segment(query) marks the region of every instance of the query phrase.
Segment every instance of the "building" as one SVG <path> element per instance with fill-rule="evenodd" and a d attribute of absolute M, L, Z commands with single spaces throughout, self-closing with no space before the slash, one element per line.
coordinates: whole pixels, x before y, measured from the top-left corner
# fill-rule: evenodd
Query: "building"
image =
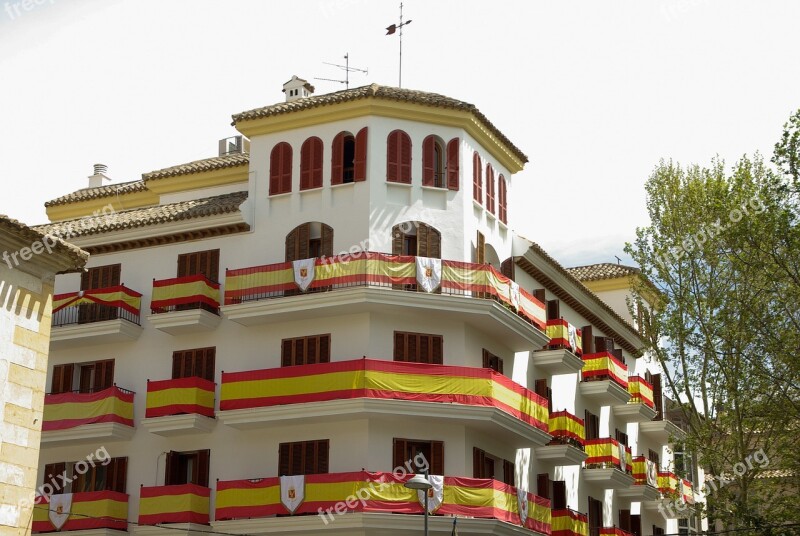
<path fill-rule="evenodd" d="M 82 269 L 89 257 L 86 253 L 53 237 L 46 237 L 15 220 L 0 215 L 0 294 L 0 536 L 30 534 L 33 509 L 33 497 L 36 486 L 39 446 L 48 358 L 53 284 L 56 273 L 73 272 Z"/>
<path fill-rule="evenodd" d="M 431 476 L 432 533 L 448 534 L 457 515 L 459 534 L 624 534 L 623 528 L 642 534 L 676 532 L 678 512 L 662 516 L 663 503 L 691 501 L 691 486 L 673 475 L 669 435 L 680 431 L 663 417 L 638 350 L 643 344 L 634 326 L 532 242 L 513 233 L 514 177 L 528 158 L 473 105 L 437 94 L 373 85 L 317 96 L 304 80 L 293 77 L 284 88 L 287 101 L 233 115 L 240 136 L 221 142 L 217 156 L 142 174 L 142 181 L 103 186 L 106 169 L 96 169 L 89 187 L 46 203 L 51 223 L 40 229 L 65 234 L 92 254 L 88 272 L 59 277 L 52 333 L 51 393 L 46 400 L 40 480 L 44 484 L 60 473 L 76 478 L 44 502 L 34 521 L 35 532 L 54 531 L 47 508 L 74 512 L 61 531 L 164 534 L 164 523 L 183 533 L 213 531 L 230 534 L 417 534 L 422 530 L 421 501 L 403 482 L 427 467 Z M 80 227 L 75 219 L 109 207 L 108 215 L 88 217 Z"/>

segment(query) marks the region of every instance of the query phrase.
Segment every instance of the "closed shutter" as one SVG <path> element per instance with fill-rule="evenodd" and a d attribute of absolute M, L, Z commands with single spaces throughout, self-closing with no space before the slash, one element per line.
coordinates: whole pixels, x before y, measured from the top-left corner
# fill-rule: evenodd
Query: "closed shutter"
<path fill-rule="evenodd" d="M 331 185 L 343 184 L 343 168 L 344 146 L 344 139 L 346 134 L 343 131 L 335 136 L 332 143 L 331 166 Z"/>
<path fill-rule="evenodd" d="M 329 440 L 318 440 L 315 442 L 316 454 L 314 473 L 317 474 L 327 474 L 329 471 Z"/>
<path fill-rule="evenodd" d="M 394 131 L 389 134 L 387 141 L 387 182 L 399 182 L 400 173 L 399 164 L 399 131 Z"/>
<path fill-rule="evenodd" d="M 282 340 L 282 367 L 292 366 L 294 363 L 293 357 L 294 355 L 293 347 L 294 348 L 293 342 L 289 339 L 290 340 Z"/>
<path fill-rule="evenodd" d="M 354 171 L 354 182 L 366 181 L 367 163 L 367 145 L 368 127 L 364 127 L 356 133 L 355 142 Z"/>
<path fill-rule="evenodd" d="M 287 443 L 281 443 L 279 446 L 279 476 L 286 476 L 290 475 L 291 444 Z"/>
<path fill-rule="evenodd" d="M 270 157 L 270 168 L 269 195 L 273 195 L 291 192 L 291 147 L 285 142 L 280 142 L 272 149 Z"/>
<path fill-rule="evenodd" d="M 663 401 L 663 392 L 661 378 L 661 374 L 652 374 L 651 376 L 653 391 L 653 398 L 655 409 L 657 413 L 653 420 L 664 420 Z"/>
<path fill-rule="evenodd" d="M 513 486 L 515 485 L 515 464 L 507 460 L 503 460 L 503 483 Z"/>
<path fill-rule="evenodd" d="M 483 450 L 473 446 L 473 478 L 481 479 L 486 477 L 484 476 L 485 462 L 485 458 L 486 454 Z"/>
<path fill-rule="evenodd" d="M 426 137 L 423 141 L 422 152 L 423 150 L 422 163 L 423 161 L 422 180 L 423 186 L 435 186 L 436 158 L 436 142 L 435 137 L 431 135 Z"/>
<path fill-rule="evenodd" d="M 479 230 L 477 233 L 477 238 L 476 242 L 477 246 L 476 255 L 476 263 L 480 265 L 485 264 L 485 237 Z"/>
<path fill-rule="evenodd" d="M 182 277 L 201 274 L 213 282 L 218 282 L 219 278 L 219 249 L 216 249 L 179 255 L 177 263 L 177 276 Z"/>
<path fill-rule="evenodd" d="M 325 224 L 321 224 L 321 256 L 333 256 L 333 241 L 334 233 L 333 228 Z"/>
<path fill-rule="evenodd" d="M 393 467 L 403 467 L 408 460 L 405 459 L 406 453 L 406 445 L 407 441 L 405 439 L 395 438 L 393 440 Z"/>
<path fill-rule="evenodd" d="M 480 157 L 477 152 L 474 152 L 473 157 L 473 199 L 482 204 L 483 191 L 482 184 L 482 165 Z"/>
<path fill-rule="evenodd" d="M 207 487 L 209 486 L 210 454 L 210 450 L 201 450 L 197 452 L 197 466 L 195 480 L 193 483 L 200 486 Z"/>
<path fill-rule="evenodd" d="M 108 468 L 108 474 L 106 482 L 106 490 L 122 493 L 126 493 L 127 471 L 127 457 L 120 457 L 111 459 Z"/>
<path fill-rule="evenodd" d="M 296 228 L 287 234 L 285 242 L 285 261 L 290 262 L 288 261 L 296 260 L 296 254 L 297 244 L 299 232 L 297 228 Z"/>
<path fill-rule="evenodd" d="M 401 132 L 400 141 L 400 175 L 399 180 L 403 183 L 410 184 L 412 175 L 411 170 L 412 161 L 411 150 L 411 139 L 405 132 Z"/>
<path fill-rule="evenodd" d="M 403 250 L 404 234 L 399 225 L 392 228 L 392 255 L 401 255 Z"/>
<path fill-rule="evenodd" d="M 303 144 L 301 148 L 300 190 L 322 187 L 322 182 L 323 143 L 321 139 L 317 137 L 309 137 Z"/>
<path fill-rule="evenodd" d="M 619 509 L 619 528 L 625 531 L 630 532 L 631 528 L 631 517 L 630 510 L 626 509 Z"/>
<path fill-rule="evenodd" d="M 281 160 L 281 174 L 280 178 L 281 192 L 286 193 L 291 192 L 292 188 L 292 147 L 287 143 L 280 144 Z"/>
<path fill-rule="evenodd" d="M 560 311 L 560 304 L 559 300 L 555 299 L 556 300 L 551 300 L 547 301 L 546 305 L 547 311 L 547 320 L 556 320 L 561 318 Z"/>
<path fill-rule="evenodd" d="M 537 495 L 542 498 L 547 499 L 552 499 L 551 488 L 551 483 L 548 473 L 537 474 Z"/>
<path fill-rule="evenodd" d="M 552 484 L 552 509 L 563 509 L 567 508 L 567 496 L 566 481 L 553 481 Z"/>
<path fill-rule="evenodd" d="M 51 385 L 51 393 L 53 394 L 66 393 L 72 391 L 73 388 L 74 364 L 65 364 L 63 365 L 56 365 L 53 369 L 53 375 Z"/>
<path fill-rule="evenodd" d="M 513 257 L 510 257 L 501 263 L 501 273 L 505 276 L 512 280 L 515 280 L 515 262 Z"/>
<path fill-rule="evenodd" d="M 502 223 L 507 224 L 507 185 L 505 177 L 501 174 L 498 181 L 498 194 L 499 214 L 499 218 Z"/>
<path fill-rule="evenodd" d="M 545 289 L 541 288 L 539 289 L 533 289 L 532 292 L 533 297 L 539 301 L 543 306 L 546 304 L 546 293 Z"/>
<path fill-rule="evenodd" d="M 459 191 L 460 173 L 460 157 L 459 153 L 460 147 L 460 142 L 459 138 L 454 138 L 448 142 L 446 151 L 447 153 L 447 186 L 449 190 Z"/>
<path fill-rule="evenodd" d="M 282 340 L 281 353 L 281 362 L 283 367 L 308 364 L 325 363 L 330 362 L 330 334 L 318 335 Z"/>
<path fill-rule="evenodd" d="M 590 324 L 581 328 L 582 339 L 582 343 L 583 351 L 584 355 L 595 353 L 594 339 L 593 334 L 593 328 Z"/>
<path fill-rule="evenodd" d="M 165 485 L 172 485 L 183 484 L 180 472 L 180 452 L 171 451 L 166 454 L 165 471 Z"/>
<path fill-rule="evenodd" d="M 495 184 L 494 171 L 491 165 L 487 164 L 486 173 L 486 206 L 488 211 L 493 214 L 495 213 Z"/>
<path fill-rule="evenodd" d="M 101 361 L 95 363 L 94 379 L 94 383 L 92 387 L 94 393 L 113 386 L 114 370 L 114 359 Z"/>
<path fill-rule="evenodd" d="M 297 227 L 298 228 L 297 256 L 295 260 L 309 258 L 310 252 L 309 244 L 310 238 L 310 223 L 305 223 Z"/>
<path fill-rule="evenodd" d="M 441 233 L 436 229 L 424 223 L 420 223 L 417 232 L 417 255 L 419 256 L 435 258 L 441 258 Z"/>
<path fill-rule="evenodd" d="M 70 477 L 66 473 L 66 463 L 64 462 L 45 464 L 43 484 L 48 484 L 52 480 L 59 482 L 62 480 L 58 477 L 62 474 L 66 478 Z M 68 491 L 62 487 L 57 488 L 59 489 L 54 489 L 53 494 L 62 494 Z"/>
<path fill-rule="evenodd" d="M 444 445 L 442 441 L 431 441 L 431 457 L 430 464 L 431 470 L 430 474 L 437 475 L 444 475 Z"/>
<path fill-rule="evenodd" d="M 614 347 L 614 343 L 612 338 L 608 337 L 600 336 L 594 336 L 595 347 L 595 351 L 599 353 L 600 352 L 612 352 Z"/>
<path fill-rule="evenodd" d="M 111 287 L 120 285 L 121 275 L 121 264 L 108 265 L 91 268 L 81 274 L 81 290 L 91 290 Z"/>

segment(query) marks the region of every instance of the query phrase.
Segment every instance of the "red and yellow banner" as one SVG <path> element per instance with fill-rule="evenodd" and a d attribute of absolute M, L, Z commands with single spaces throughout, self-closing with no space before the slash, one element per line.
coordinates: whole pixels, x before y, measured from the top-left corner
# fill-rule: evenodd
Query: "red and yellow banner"
<path fill-rule="evenodd" d="M 608 352 L 599 352 L 601 353 L 587 354 L 583 356 L 584 365 L 582 371 L 582 376 L 584 380 L 589 379 L 610 379 L 614 381 L 623 388 L 628 389 L 628 371 L 626 365 L 622 364 L 612 355 Z"/>
<path fill-rule="evenodd" d="M 99 304 L 123 309 L 133 314 L 138 315 L 141 307 L 141 294 L 121 285 L 112 287 L 81 291 L 55 295 L 53 297 L 53 314 L 67 307 L 76 306 L 82 304 Z"/>
<path fill-rule="evenodd" d="M 94 393 L 72 393 L 50 394 L 45 395 L 44 413 L 42 430 L 47 431 L 68 429 L 87 424 L 115 422 L 129 426 L 133 426 L 133 405 L 134 393 L 113 386 L 104 390 Z"/>
<path fill-rule="evenodd" d="M 653 395 L 653 389 L 652 385 L 642 378 L 638 376 L 632 376 L 628 378 L 628 390 L 631 395 L 631 399 L 628 403 L 642 403 L 651 408 L 654 408 Z"/>
<path fill-rule="evenodd" d="M 215 384 L 208 380 L 198 377 L 183 378 L 157 381 L 148 381 L 147 387 L 146 418 L 159 417 L 170 415 L 187 414 L 197 414 L 209 417 L 214 417 L 214 398 Z"/>
<path fill-rule="evenodd" d="M 111 491 L 97 491 L 95 492 L 78 492 L 73 494 L 70 510 L 71 515 L 61 530 L 68 531 L 106 528 L 127 531 L 128 499 L 128 494 Z M 49 497 L 42 496 L 39 503 L 34 505 L 32 528 L 32 532 L 52 532 L 56 530 L 49 517 Z"/>
<path fill-rule="evenodd" d="M 581 356 L 583 352 L 582 349 L 582 334 L 581 330 L 572 326 L 564 319 L 552 319 L 547 321 L 546 330 L 546 334 L 550 339 L 549 348 L 559 349 L 560 348 L 568 348 L 576 355 Z M 570 331 L 574 332 L 574 337 L 570 337 Z"/>
<path fill-rule="evenodd" d="M 688 504 L 694 504 L 694 495 L 692 485 L 690 481 L 686 479 L 682 479 L 682 494 L 684 502 Z"/>
<path fill-rule="evenodd" d="M 678 495 L 679 479 L 674 473 L 665 471 L 658 471 L 658 487 L 661 492 L 667 495 Z"/>
<path fill-rule="evenodd" d="M 551 413 L 549 419 L 549 432 L 552 436 L 572 439 L 583 445 L 585 442 L 585 428 L 584 421 L 564 410 Z"/>
<path fill-rule="evenodd" d="M 610 466 L 622 469 L 620 462 L 621 450 L 619 442 L 615 439 L 611 438 L 585 440 L 585 452 L 589 455 L 585 461 L 586 466 L 593 465 L 599 465 Z M 625 451 L 625 472 L 632 473 L 632 455 L 629 447 L 624 447 Z"/>
<path fill-rule="evenodd" d="M 599 535 L 604 536 L 633 536 L 632 533 L 625 531 L 622 529 L 614 527 L 600 527 L 599 530 Z"/>
<path fill-rule="evenodd" d="M 548 405 L 544 398 L 490 369 L 409 363 L 366 359 L 231 373 L 223 373 L 220 394 L 220 407 L 222 411 L 312 402 L 358 398 L 370 398 L 495 407 L 543 431 L 548 432 Z"/>
<path fill-rule="evenodd" d="M 219 306 L 220 290 L 220 284 L 211 281 L 201 274 L 155 281 L 153 281 L 153 286 L 151 304 L 151 309 L 154 314 L 166 312 L 170 308 L 180 305 L 193 304 L 204 304 L 215 308 Z"/>
<path fill-rule="evenodd" d="M 140 492 L 139 515 L 138 524 L 143 525 L 153 525 L 163 523 L 186 523 L 209 524 L 209 517 L 210 489 L 193 484 L 184 484 L 182 485 L 175 485 L 151 487 L 142 487 Z"/>
<path fill-rule="evenodd" d="M 401 476 L 390 473 L 359 472 L 305 475 L 304 500 L 294 514 L 314 514 L 348 501 L 347 510 L 351 512 L 386 512 L 408 514 L 423 514 L 423 509 L 418 500 L 416 491 L 405 488 L 404 484 L 412 475 Z M 521 526 L 516 488 L 492 479 L 444 477 L 443 503 L 436 513 L 442 515 L 452 515 L 497 519 Z M 273 478 L 217 482 L 215 521 L 243 518 L 255 518 L 289 513 L 281 503 L 279 478 Z M 550 501 L 528 493 L 528 515 L 524 527 L 541 533 L 550 534 Z"/>
<path fill-rule="evenodd" d="M 362 252 L 358 254 L 316 258 L 313 279 L 307 291 L 331 287 L 417 285 L 415 256 L 399 256 L 370 252 Z M 541 329 L 545 328 L 546 317 L 544 305 L 523 289 L 513 285 L 511 280 L 488 265 L 442 260 L 441 288 L 443 293 L 470 295 L 483 298 L 492 297 L 507 305 Z M 226 271 L 225 304 L 229 305 L 252 299 L 279 296 L 286 291 L 298 289 L 292 263 L 285 262 L 262 266 Z"/>
<path fill-rule="evenodd" d="M 576 512 L 569 509 L 552 510 L 552 536 L 588 536 L 588 519 L 587 515 Z"/>

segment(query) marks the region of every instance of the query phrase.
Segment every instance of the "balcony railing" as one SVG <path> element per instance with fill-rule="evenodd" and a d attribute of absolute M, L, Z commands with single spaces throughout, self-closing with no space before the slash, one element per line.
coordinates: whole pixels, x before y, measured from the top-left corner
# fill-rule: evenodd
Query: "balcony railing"
<path fill-rule="evenodd" d="M 552 519 L 551 523 L 552 529 L 552 536 L 588 536 L 589 532 L 587 515 L 566 508 L 564 509 L 557 509 L 552 510 Z"/>
<path fill-rule="evenodd" d="M 549 432 L 553 437 L 551 444 L 569 444 L 583 450 L 585 442 L 585 429 L 584 420 L 578 418 L 565 410 L 551 413 L 549 419 Z"/>
<path fill-rule="evenodd" d="M 147 385 L 146 418 L 150 418 L 184 414 L 197 414 L 214 418 L 214 401 L 215 383 L 199 377 L 184 378 L 155 381 L 148 381 Z"/>
<path fill-rule="evenodd" d="M 546 316 L 543 304 L 522 288 L 490 266 L 464 262 L 434 259 L 428 262 L 423 257 L 399 256 L 369 252 L 318 258 L 311 265 L 287 262 L 226 271 L 225 294 L 225 306 L 258 300 L 279 298 L 301 294 L 300 283 L 306 286 L 305 293 L 325 292 L 352 287 L 372 287 L 417 292 L 431 282 L 432 291 L 443 294 L 494 300 L 514 311 L 522 318 L 541 329 L 545 330 Z"/>
<path fill-rule="evenodd" d="M 635 479 L 634 485 L 646 486 L 645 485 L 655 488 L 659 488 L 658 479 L 658 472 L 656 464 L 652 461 L 643 456 L 637 456 L 632 459 L 632 473 Z"/>
<path fill-rule="evenodd" d="M 639 376 L 632 376 L 628 378 L 628 391 L 631 395 L 630 404 L 643 404 L 651 408 L 655 408 L 654 403 L 653 386 L 644 379 Z"/>
<path fill-rule="evenodd" d="M 91 393 L 81 393 L 71 392 L 45 395 L 44 411 L 42 427 L 43 432 L 68 429 L 83 425 L 102 423 L 116 423 L 132 427 L 134 426 L 133 411 L 134 392 L 116 386 L 112 386 L 103 390 Z"/>
<path fill-rule="evenodd" d="M 413 475 L 361 471 L 357 472 L 306 475 L 298 493 L 297 482 L 293 482 L 296 499 L 302 492 L 302 501 L 294 511 L 295 515 L 316 515 L 329 509 L 339 514 L 344 504 L 349 512 L 380 512 L 400 514 L 422 514 L 423 510 L 417 492 L 404 487 L 404 483 Z M 551 516 L 550 501 L 529 493 L 523 495 L 527 508 L 527 517 L 523 524 L 520 517 L 520 501 L 516 488 L 495 480 L 453 477 L 443 477 L 441 505 L 433 512 L 439 515 L 494 519 L 518 525 L 543 534 L 551 534 Z M 281 500 L 282 493 L 280 477 L 266 478 L 217 482 L 215 520 L 220 521 L 245 518 L 259 518 L 290 514 Z"/>
<path fill-rule="evenodd" d="M 590 439 L 585 441 L 585 450 L 588 456 L 585 462 L 586 469 L 597 468 L 616 468 L 628 474 L 632 474 L 632 456 L 630 448 L 620 443 L 616 439 L 610 438 L 602 438 L 598 439 Z"/>
<path fill-rule="evenodd" d="M 583 352 L 582 347 L 582 331 L 563 319 L 552 319 L 547 321 L 546 326 L 546 334 L 550 339 L 548 346 L 549 349 L 568 349 L 576 355 L 581 356 Z"/>
<path fill-rule="evenodd" d="M 220 295 L 220 284 L 210 280 L 202 274 L 193 275 L 162 280 L 153 280 L 153 287 L 151 305 L 151 314 L 161 314 L 175 311 L 201 309 L 219 315 Z"/>
<path fill-rule="evenodd" d="M 192 484 L 183 484 L 152 487 L 142 487 L 140 493 L 139 518 L 137 522 L 141 525 L 153 525 L 165 523 L 185 523 L 208 524 L 209 518 L 210 488 Z"/>
<path fill-rule="evenodd" d="M 32 531 L 37 533 L 52 532 L 58 530 L 50 519 L 51 501 L 53 502 L 52 509 L 55 513 L 61 504 L 61 511 L 70 513 L 66 522 L 59 530 L 64 531 L 99 529 L 114 529 L 123 531 L 127 530 L 128 494 L 111 491 L 96 491 L 94 492 L 78 492 L 71 494 L 71 504 L 57 503 L 65 499 L 64 495 L 42 496 L 39 502 L 34 506 L 32 526 Z"/>
<path fill-rule="evenodd" d="M 122 285 L 112 287 L 95 289 L 55 295 L 53 299 L 52 326 L 59 326 L 75 324 L 85 324 L 109 320 L 121 319 L 140 325 L 141 294 Z"/>
<path fill-rule="evenodd" d="M 411 363 L 366 359 L 296 366 L 241 372 L 223 373 L 220 393 L 220 410 L 225 411 L 303 403 L 360 398 L 395 400 L 494 407 L 544 432 L 548 431 L 548 407 L 546 399 L 490 369 Z"/>
<path fill-rule="evenodd" d="M 628 371 L 626 365 L 620 362 L 610 352 L 601 352 L 599 353 L 589 354 L 583 355 L 584 365 L 582 371 L 582 379 L 585 381 L 608 380 L 612 381 L 624 389 L 628 390 Z"/>

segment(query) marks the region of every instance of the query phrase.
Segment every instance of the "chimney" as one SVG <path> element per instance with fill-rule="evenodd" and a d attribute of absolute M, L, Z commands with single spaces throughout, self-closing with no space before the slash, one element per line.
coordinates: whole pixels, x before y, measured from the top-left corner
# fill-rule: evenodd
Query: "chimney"
<path fill-rule="evenodd" d="M 107 165 L 102 164 L 94 164 L 93 171 L 94 169 L 94 174 L 88 177 L 89 181 L 88 188 L 95 188 L 103 186 L 103 181 L 105 180 L 109 181 L 111 180 L 106 174 L 108 170 Z"/>
<path fill-rule="evenodd" d="M 299 100 L 311 96 L 315 89 L 309 82 L 294 75 L 291 79 L 283 85 L 283 91 L 285 94 L 285 100 L 287 103 Z"/>
<path fill-rule="evenodd" d="M 219 140 L 218 145 L 218 156 L 225 156 L 231 154 L 236 154 L 249 153 L 250 147 L 250 140 L 242 135 L 235 136 Z"/>

